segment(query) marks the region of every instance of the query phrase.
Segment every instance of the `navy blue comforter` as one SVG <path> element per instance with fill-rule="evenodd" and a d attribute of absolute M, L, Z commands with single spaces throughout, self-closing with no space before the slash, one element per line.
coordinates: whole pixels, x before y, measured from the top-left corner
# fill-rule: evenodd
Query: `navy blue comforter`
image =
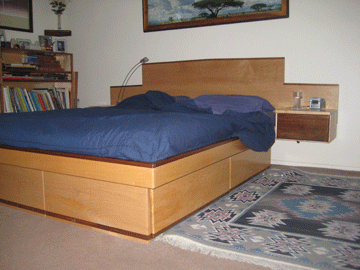
<path fill-rule="evenodd" d="M 229 110 L 221 115 L 213 115 L 211 109 L 199 109 L 193 100 L 188 100 L 175 102 L 173 97 L 159 91 L 150 91 L 144 94 L 128 98 L 115 107 L 61 110 L 27 113 L 9 113 L 0 115 L 0 145 L 4 145 L 57 151 L 146 162 L 154 162 L 233 137 L 237 137 L 249 148 L 256 151 L 266 151 L 273 145 L 275 137 L 274 126 L 269 116 L 261 112 L 245 113 L 237 113 Z"/>

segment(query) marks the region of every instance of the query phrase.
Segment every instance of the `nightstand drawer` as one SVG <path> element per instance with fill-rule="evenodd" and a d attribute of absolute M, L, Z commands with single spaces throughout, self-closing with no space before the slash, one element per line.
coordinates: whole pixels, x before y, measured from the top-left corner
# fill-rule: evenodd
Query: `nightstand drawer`
<path fill-rule="evenodd" d="M 330 115 L 323 115 L 301 114 L 279 113 L 277 115 L 277 138 L 283 139 L 304 140 L 317 141 L 330 142 Z"/>

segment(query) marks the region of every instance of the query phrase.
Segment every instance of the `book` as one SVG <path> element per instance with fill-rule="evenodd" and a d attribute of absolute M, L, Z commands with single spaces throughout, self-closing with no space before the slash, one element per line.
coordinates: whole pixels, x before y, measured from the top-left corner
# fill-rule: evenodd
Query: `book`
<path fill-rule="evenodd" d="M 2 92 L 3 90 L 4 104 L 4 112 L 28 112 L 41 111 L 63 109 L 70 109 L 70 90 L 62 88 L 37 88 L 30 91 L 24 88 L 18 87 L 14 87 L 4 86 Z"/>
<path fill-rule="evenodd" d="M 13 105 L 15 113 L 16 112 L 21 112 L 21 109 L 19 101 L 15 92 L 15 90 L 12 86 L 10 89 L 11 98 Z"/>
<path fill-rule="evenodd" d="M 58 88 L 55 90 L 59 92 L 64 105 L 65 110 L 70 108 L 70 91 L 67 89 L 60 88 L 62 89 L 60 89 Z"/>
<path fill-rule="evenodd" d="M 26 112 L 28 111 L 25 103 L 23 95 L 19 87 L 18 87 L 14 89 L 15 95 L 15 97 L 17 97 L 19 104 L 20 108 L 20 112 Z"/>
<path fill-rule="evenodd" d="M 46 94 L 43 92 L 39 94 L 41 95 L 45 105 L 46 109 L 46 110 L 50 110 L 51 109 L 49 104 L 48 101 Z"/>
<path fill-rule="evenodd" d="M 11 64 L 6 64 L 5 67 L 9 68 L 13 68 L 30 69 L 35 69 L 38 67 L 33 64 L 27 63 L 9 63 Z"/>
<path fill-rule="evenodd" d="M 8 112 L 13 112 L 13 108 L 11 103 L 10 92 L 9 88 L 10 87 L 6 86 L 4 87 L 3 88 L 3 93 L 5 109 L 5 112 L 10 113 Z"/>
<path fill-rule="evenodd" d="M 29 107 L 30 111 L 33 111 L 31 112 L 35 111 L 35 109 L 32 101 L 30 97 L 29 98 L 29 94 L 27 90 L 23 88 L 23 92 L 26 100 Z"/>
<path fill-rule="evenodd" d="M 29 102 L 27 95 L 27 90 L 23 88 L 20 88 L 19 86 L 19 90 L 21 94 L 24 101 L 27 112 L 29 112 L 33 111 L 31 104 Z"/>
<path fill-rule="evenodd" d="M 55 106 L 52 99 L 50 94 L 48 90 L 46 93 L 45 91 L 45 94 L 51 109 L 54 110 L 55 110 Z"/>
<path fill-rule="evenodd" d="M 50 88 L 49 91 L 50 95 L 55 107 L 55 109 L 63 109 L 62 104 L 61 106 L 61 101 L 59 99 L 57 95 L 56 89 L 54 88 Z"/>
<path fill-rule="evenodd" d="M 42 95 L 44 103 L 48 111 L 49 110 L 54 110 L 55 108 L 55 106 L 52 99 L 48 89 L 46 88 L 42 88 L 40 89 L 34 89 L 33 92 L 38 93 L 40 93 Z"/>
<path fill-rule="evenodd" d="M 14 95 L 13 89 L 9 87 L 9 89 L 8 87 L 11 102 L 12 112 L 18 112 L 17 106 Z"/>
<path fill-rule="evenodd" d="M 39 102 L 37 94 L 33 92 L 29 92 L 29 96 L 30 96 L 34 104 L 36 111 L 42 111 L 42 108 Z"/>
<path fill-rule="evenodd" d="M 47 109 L 45 103 L 41 94 L 42 93 L 34 93 L 38 96 L 37 97 L 38 100 L 42 111 L 46 111 Z"/>

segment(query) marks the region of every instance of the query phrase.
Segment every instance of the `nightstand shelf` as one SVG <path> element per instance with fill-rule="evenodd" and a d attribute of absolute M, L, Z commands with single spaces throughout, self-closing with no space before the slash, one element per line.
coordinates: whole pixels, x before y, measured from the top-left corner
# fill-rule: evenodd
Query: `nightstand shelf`
<path fill-rule="evenodd" d="M 305 141 L 330 142 L 335 139 L 337 126 L 337 110 L 332 109 L 318 110 L 311 110 L 307 109 L 299 110 L 294 110 L 290 108 L 276 109 L 276 139 L 286 139 L 300 141 Z"/>

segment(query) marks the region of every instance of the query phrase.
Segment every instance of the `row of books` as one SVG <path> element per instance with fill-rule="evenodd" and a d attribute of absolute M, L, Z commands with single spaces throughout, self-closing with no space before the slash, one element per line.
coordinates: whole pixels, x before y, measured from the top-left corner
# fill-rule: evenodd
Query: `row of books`
<path fill-rule="evenodd" d="M 4 102 L 5 106 L 5 112 L 11 113 L 14 112 L 26 112 L 41 111 L 61 109 L 70 109 L 70 92 L 68 89 L 50 88 L 41 88 L 30 91 L 20 87 L 11 87 L 5 86 L 3 89 Z"/>

